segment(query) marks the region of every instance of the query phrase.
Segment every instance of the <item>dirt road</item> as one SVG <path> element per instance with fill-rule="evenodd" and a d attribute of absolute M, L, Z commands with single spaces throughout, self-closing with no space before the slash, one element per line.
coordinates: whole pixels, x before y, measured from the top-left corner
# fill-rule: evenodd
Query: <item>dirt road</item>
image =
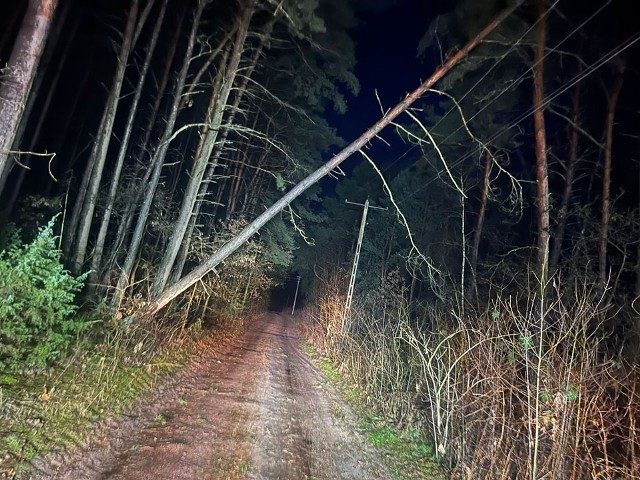
<path fill-rule="evenodd" d="M 157 480 L 244 479 L 363 479 L 392 478 L 373 451 L 356 432 L 356 419 L 319 370 L 299 351 L 299 341 L 293 321 L 284 316 L 271 313 L 255 319 L 244 335 L 226 347 L 181 372 L 169 385 L 125 416 L 115 419 L 103 427 L 101 435 L 80 451 L 65 455 L 53 456 L 36 465 L 38 471 L 31 474 L 32 479 L 150 479 Z"/>

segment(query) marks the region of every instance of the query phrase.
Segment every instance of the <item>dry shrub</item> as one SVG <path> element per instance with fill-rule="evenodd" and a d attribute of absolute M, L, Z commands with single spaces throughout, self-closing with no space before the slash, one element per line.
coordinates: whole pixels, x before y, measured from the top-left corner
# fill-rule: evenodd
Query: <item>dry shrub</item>
<path fill-rule="evenodd" d="M 640 446 L 636 424 L 640 411 L 640 398 L 638 388 L 639 369 L 605 348 L 605 330 L 613 315 L 603 296 L 583 286 L 571 290 L 552 289 L 544 299 L 529 290 L 520 297 L 497 298 L 483 312 L 466 312 L 464 317 L 446 309 L 424 311 L 420 319 L 411 320 L 403 291 L 378 292 L 354 307 L 350 318 L 341 330 L 343 298 L 335 290 L 324 296 L 307 314 L 311 342 L 336 360 L 342 371 L 365 388 L 373 405 L 400 424 L 425 432 L 432 438 L 437 456 L 450 467 L 451 477 L 457 479 L 625 479 L 640 478 Z M 428 330 L 430 325 L 449 326 L 438 331 Z"/>

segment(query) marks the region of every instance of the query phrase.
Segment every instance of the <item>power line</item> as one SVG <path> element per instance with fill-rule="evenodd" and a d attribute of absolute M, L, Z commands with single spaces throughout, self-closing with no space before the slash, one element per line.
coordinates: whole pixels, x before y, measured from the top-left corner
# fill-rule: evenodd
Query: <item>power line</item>
<path fill-rule="evenodd" d="M 468 124 L 493 103 L 522 79 L 536 66 L 559 48 L 564 43 L 598 15 L 612 2 L 608 0 L 579 25 L 571 31 L 562 40 L 546 53 L 542 59 L 536 62 L 496 96 L 465 122 Z M 524 38 L 544 17 L 542 16 L 537 19 L 503 55 L 485 73 L 458 101 L 459 104 L 476 89 L 481 82 L 487 77 L 489 73 L 499 65 L 508 55 Z M 419 145 L 415 144 L 410 147 L 399 157 L 387 167 L 383 170 L 385 172 L 411 151 Z M 433 131 L 456 109 L 453 105 L 438 121 L 432 128 Z M 462 125 L 446 137 L 442 142 L 443 144 L 464 127 Z M 549 8 L 545 14 L 545 16 L 549 15 L 560 1 L 556 0 Z"/>
<path fill-rule="evenodd" d="M 572 31 L 554 47 L 547 52 L 540 60 L 536 62 L 528 69 L 524 72 L 510 85 L 504 89 L 490 101 L 485 104 L 482 108 L 467 120 L 467 123 L 469 123 L 484 111 L 499 98 L 510 89 L 512 85 L 516 84 L 521 80 L 540 63 L 544 62 L 545 59 L 554 52 L 571 37 L 581 29 L 601 12 L 606 7 L 610 4 L 611 0 L 609 0 L 598 9 L 582 23 Z M 449 135 L 442 141 L 445 142 L 463 128 L 462 125 Z M 433 128 L 435 129 L 444 119 L 443 117 Z M 551 8 L 557 4 L 557 0 L 556 2 Z M 462 99 L 457 102 L 461 103 Z M 478 84 L 476 83 L 472 89 Z M 449 112 L 455 109 L 453 108 Z M 468 92 L 465 96 L 469 94 Z"/>
<path fill-rule="evenodd" d="M 612 59 L 635 44 L 640 40 L 640 32 L 639 32 L 617 46 L 607 54 L 599 59 L 578 75 L 571 80 L 562 85 L 550 95 L 547 96 L 540 108 L 544 108 L 552 101 L 567 90 L 591 74 Z M 496 133 L 484 142 L 488 144 L 492 142 L 500 136 L 521 122 L 536 111 L 536 107 L 531 107 L 530 109 L 502 128 Z M 473 151 L 464 155 L 452 164 L 453 167 L 457 167 L 477 152 Z M 420 187 L 410 194 L 412 196 L 423 190 L 436 180 L 437 176 Z"/>

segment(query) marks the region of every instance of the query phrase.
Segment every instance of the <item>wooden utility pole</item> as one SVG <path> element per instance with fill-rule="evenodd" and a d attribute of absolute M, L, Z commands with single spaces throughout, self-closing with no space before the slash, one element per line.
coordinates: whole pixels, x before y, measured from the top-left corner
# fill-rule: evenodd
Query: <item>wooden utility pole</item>
<path fill-rule="evenodd" d="M 342 325 L 342 329 L 344 330 L 346 319 L 350 311 L 354 289 L 362 242 L 366 225 L 366 220 L 369 207 L 370 208 L 382 210 L 388 210 L 386 208 L 371 206 L 368 199 L 362 204 L 347 201 L 346 199 L 344 203 L 355 205 L 364 206 L 359 233 L 358 239 L 355 252 L 352 269 L 343 318 Z"/>
<path fill-rule="evenodd" d="M 297 283 L 294 298 L 291 315 L 294 315 L 296 304 L 301 277 L 299 274 L 297 277 Z"/>

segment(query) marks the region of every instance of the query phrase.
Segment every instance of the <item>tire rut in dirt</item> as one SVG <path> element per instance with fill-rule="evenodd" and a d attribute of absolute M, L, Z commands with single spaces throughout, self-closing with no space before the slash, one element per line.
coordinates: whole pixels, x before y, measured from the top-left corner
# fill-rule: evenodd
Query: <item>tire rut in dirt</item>
<path fill-rule="evenodd" d="M 268 364 L 268 375 L 259 383 L 260 410 L 254 430 L 261 432 L 254 450 L 255 469 L 250 475 L 251 479 L 361 479 L 390 478 L 388 472 L 376 458 L 376 453 L 355 433 L 356 421 L 352 413 L 322 374 L 299 350 L 299 341 L 295 327 L 289 318 L 274 315 L 268 328 L 269 346 L 265 360 Z"/>

